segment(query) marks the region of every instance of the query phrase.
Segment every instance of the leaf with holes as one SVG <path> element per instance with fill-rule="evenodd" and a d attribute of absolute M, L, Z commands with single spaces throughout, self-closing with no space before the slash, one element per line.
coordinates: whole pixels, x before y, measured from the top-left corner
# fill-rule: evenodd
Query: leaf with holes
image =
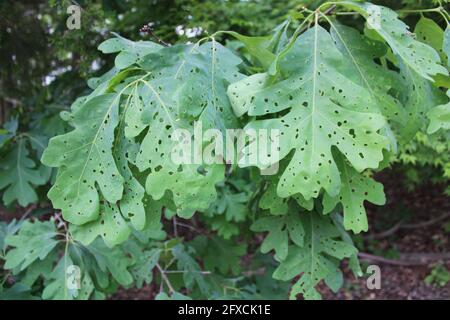
<path fill-rule="evenodd" d="M 364 3 L 342 2 L 341 4 L 362 14 L 366 19 L 368 27 L 379 35 L 390 47 L 395 55 L 396 55 L 412 70 L 422 77 L 433 82 L 432 76 L 439 74 L 447 75 L 448 71 L 440 63 L 440 58 L 438 53 L 431 47 L 421 42 L 416 40 L 406 24 L 402 21 L 398 19 L 398 14 L 394 11 L 388 8 L 368 3 Z"/>
<path fill-rule="evenodd" d="M 250 116 L 265 116 L 270 115 L 272 119 L 251 121 L 246 127 L 253 129 L 280 129 L 280 158 L 286 157 L 290 152 L 294 151 L 291 161 L 281 176 L 277 190 L 278 196 L 285 197 L 299 193 L 307 200 L 317 197 L 323 187 L 330 195 L 337 195 L 340 189 L 339 171 L 332 157 L 331 150 L 333 146 L 339 149 L 359 172 L 367 168 L 376 168 L 383 157 L 382 151 L 387 145 L 387 139 L 376 132 L 385 126 L 384 116 L 373 112 L 377 107 L 377 102 L 364 87 L 357 84 L 347 77 L 345 59 L 336 47 L 328 32 L 317 25 L 299 37 L 291 49 L 279 62 L 280 80 L 262 87 L 256 94 L 250 93 L 252 102 L 248 110 Z M 250 144 L 243 152 L 249 156 L 253 149 Z M 303 43 L 311 43 L 311 46 L 304 46 Z M 276 116 L 282 111 L 286 115 Z M 252 143 L 258 143 L 257 139 Z"/>
<path fill-rule="evenodd" d="M 419 130 L 425 130 L 426 126 L 428 122 L 427 113 L 437 105 L 444 104 L 447 100 L 444 94 L 429 81 L 421 77 L 406 65 L 400 62 L 400 72 L 399 79 L 397 83 L 397 89 L 400 94 L 400 99 L 405 107 L 406 113 L 406 121 L 405 125 L 399 128 L 400 136 L 399 143 L 405 143 L 411 140 Z"/>
<path fill-rule="evenodd" d="M 42 162 L 49 166 L 59 168 L 56 181 L 48 194 L 55 208 L 61 209 L 65 220 L 78 225 L 97 220 L 99 215 L 100 201 L 103 198 L 110 203 L 114 203 L 121 199 L 123 190 L 123 179 L 116 166 L 112 151 L 114 139 L 114 131 L 118 123 L 118 111 L 120 94 L 104 94 L 91 99 L 74 112 L 72 122 L 75 129 L 68 133 L 52 138 L 42 157 Z"/>
<path fill-rule="evenodd" d="M 395 83 L 397 80 L 396 73 L 381 66 L 374 61 L 385 55 L 387 50 L 384 44 L 370 39 L 364 36 L 354 29 L 333 21 L 327 18 L 330 23 L 330 33 L 339 50 L 348 62 L 345 68 L 346 75 L 356 83 L 364 87 L 378 103 L 371 106 L 377 108 L 370 111 L 380 112 L 387 117 L 388 120 L 393 120 L 401 124 L 404 120 L 402 104 L 396 98 L 389 94 L 390 90 L 395 87 Z"/>
<path fill-rule="evenodd" d="M 137 42 L 129 40 L 116 34 L 116 37 L 107 40 L 103 42 L 99 45 L 98 49 L 104 53 L 118 53 L 115 59 L 115 67 L 120 70 L 128 67 L 137 62 L 141 57 L 153 52 L 156 52 L 163 47 L 162 46 L 153 42 L 149 41 L 137 41 Z"/>
<path fill-rule="evenodd" d="M 197 210 L 206 209 L 216 196 L 215 184 L 224 178 L 223 156 L 216 163 L 202 164 L 202 155 L 198 147 L 194 145 L 194 153 L 185 161 L 177 162 L 173 160 L 173 151 L 188 138 L 189 142 L 198 129 L 202 140 L 202 129 L 218 128 L 221 133 L 230 126 L 237 124 L 226 95 L 227 84 L 233 79 L 240 77 L 236 67 L 241 61 L 225 48 L 213 41 L 199 46 L 176 46 L 162 49 L 156 54 L 147 55 L 140 63 L 152 75 L 141 81 L 144 89 L 136 92 L 141 97 L 136 99 L 138 105 L 146 105 L 141 110 L 137 133 L 149 126 L 136 159 L 136 165 L 140 171 L 150 170 L 146 181 L 146 190 L 156 200 L 160 199 L 167 189 L 171 191 L 179 215 L 188 218 Z M 192 119 L 198 120 L 198 128 L 192 125 Z M 223 155 L 223 151 L 219 149 L 215 156 Z M 132 121 L 128 126 L 133 127 Z"/>

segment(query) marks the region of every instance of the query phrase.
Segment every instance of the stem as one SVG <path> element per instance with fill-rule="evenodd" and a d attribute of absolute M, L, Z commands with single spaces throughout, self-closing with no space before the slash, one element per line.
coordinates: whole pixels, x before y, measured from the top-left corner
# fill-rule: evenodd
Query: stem
<path fill-rule="evenodd" d="M 397 231 L 401 229 L 412 229 L 428 227 L 449 217 L 450 217 L 450 212 L 446 213 L 445 213 L 440 216 L 430 220 L 418 223 L 412 224 L 404 224 L 404 221 L 400 221 L 396 223 L 393 227 L 381 233 L 367 236 L 366 239 L 380 239 L 388 237 L 395 233 Z"/>
<path fill-rule="evenodd" d="M 450 25 L 450 21 L 449 23 L 450 16 L 446 10 L 441 6 L 439 7 L 430 9 L 426 9 L 408 10 L 398 10 L 399 13 L 434 13 L 432 12 L 438 13 L 443 17 L 447 24 L 447 26 Z"/>
<path fill-rule="evenodd" d="M 378 262 L 388 264 L 400 266 L 410 266 L 427 265 L 434 262 L 443 260 L 446 261 L 450 260 L 450 253 L 440 253 L 432 254 L 422 253 L 400 254 L 403 259 L 397 259 L 399 260 L 385 258 L 380 256 L 359 252 L 358 257 L 363 260 L 370 261 Z"/>
<path fill-rule="evenodd" d="M 211 274 L 211 271 L 201 271 L 183 270 L 168 270 L 163 273 L 168 274 L 177 274 L 190 272 L 191 273 L 196 273 L 200 274 L 207 275 Z"/>
<path fill-rule="evenodd" d="M 168 287 L 171 294 L 173 294 L 175 291 L 172 285 L 167 276 L 165 271 L 163 270 L 159 264 L 158 262 L 156 265 L 156 266 L 161 274 L 161 276 Z"/>
<path fill-rule="evenodd" d="M 176 216 L 174 216 L 173 219 L 173 227 L 174 237 L 177 238 L 178 238 L 177 222 Z"/>
<path fill-rule="evenodd" d="M 418 13 L 435 12 L 439 12 L 443 10 L 443 8 L 442 7 L 438 7 L 436 8 L 429 9 L 425 9 L 407 10 L 398 10 L 398 12 L 403 13 Z"/>

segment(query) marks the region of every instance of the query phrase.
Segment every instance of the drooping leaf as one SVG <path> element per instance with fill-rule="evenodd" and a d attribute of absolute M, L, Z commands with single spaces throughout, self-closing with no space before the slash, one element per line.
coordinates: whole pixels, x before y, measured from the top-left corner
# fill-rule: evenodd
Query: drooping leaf
<path fill-rule="evenodd" d="M 441 28 L 436 22 L 431 19 L 422 16 L 418 22 L 415 27 L 414 32 L 419 40 L 427 44 L 433 48 L 437 51 L 441 59 L 443 65 L 447 65 L 447 60 L 448 58 L 443 49 L 444 37 L 444 32 Z"/>
<path fill-rule="evenodd" d="M 273 216 L 263 217 L 259 219 L 251 226 L 251 230 L 255 232 L 269 232 L 261 246 L 261 253 L 267 253 L 273 249 L 275 250 L 275 257 L 281 261 L 285 260 L 288 254 L 289 240 L 301 247 L 304 243 L 304 239 L 305 231 L 298 213 L 291 213 L 284 216 Z M 308 213 L 302 213 L 299 215 L 308 215 Z"/>
<path fill-rule="evenodd" d="M 341 235 L 342 240 L 347 243 L 353 246 L 354 244 L 351 237 L 345 230 L 345 229 L 343 225 L 343 219 L 341 215 L 335 212 L 331 214 L 331 217 L 336 227 Z M 349 267 L 352 271 L 355 276 L 355 277 L 359 277 L 363 275 L 363 272 L 361 268 L 360 261 L 359 263 L 357 252 L 356 252 L 349 257 Z"/>
<path fill-rule="evenodd" d="M 271 181 L 267 189 L 261 198 L 259 204 L 261 209 L 268 209 L 272 215 L 283 215 L 287 213 L 289 209 L 289 202 L 290 198 L 282 198 L 278 196 L 277 191 L 277 186 L 275 181 Z M 314 203 L 313 199 L 305 200 L 301 194 L 296 194 L 291 197 L 303 208 L 309 211 L 313 209 Z"/>
<path fill-rule="evenodd" d="M 400 135 L 400 142 L 403 143 L 410 141 L 419 130 L 425 130 L 428 122 L 427 113 L 436 106 L 444 103 L 447 101 L 444 94 L 429 81 L 421 77 L 406 65 L 400 62 L 400 77 L 397 85 L 397 89 L 400 93 L 400 99 L 405 107 L 406 113 L 406 124 L 399 129 Z"/>
<path fill-rule="evenodd" d="M 87 272 L 82 272 L 78 275 L 78 271 L 74 271 L 74 273 L 70 273 L 71 271 L 70 267 L 75 265 L 69 255 L 64 255 L 59 261 L 48 279 L 48 280 L 42 294 L 42 298 L 48 300 L 88 300 L 95 289 L 93 281 Z M 80 270 L 75 268 L 72 270 Z"/>
<path fill-rule="evenodd" d="M 42 260 L 46 258 L 49 253 L 58 245 L 58 241 L 56 238 L 57 232 L 53 221 L 48 221 L 44 222 L 36 221 L 35 222 L 26 221 L 22 225 L 18 233 L 7 236 L 4 243 L 12 248 L 8 252 L 5 258 L 6 261 L 4 267 L 7 269 L 19 268 L 20 271 L 25 269 L 31 264 L 38 259 Z"/>
<path fill-rule="evenodd" d="M 386 48 L 383 44 L 363 36 L 355 29 L 343 25 L 328 19 L 330 23 L 330 33 L 339 50 L 348 62 L 345 68 L 346 75 L 356 83 L 364 87 L 377 102 L 377 109 L 390 120 L 402 123 L 404 120 L 402 107 L 399 101 L 388 93 L 393 87 L 397 78 L 394 72 L 384 68 L 374 61 L 378 59 L 386 54 Z M 370 111 L 376 112 L 376 108 Z"/>
<path fill-rule="evenodd" d="M 160 249 L 153 249 L 142 253 L 135 265 L 132 266 L 131 272 L 136 282 L 137 288 L 141 288 L 144 283 L 149 284 L 153 281 L 153 275 L 152 271 L 158 262 L 161 251 Z"/>
<path fill-rule="evenodd" d="M 371 178 L 359 173 L 345 162 L 341 157 L 336 157 L 336 161 L 341 174 L 342 187 L 339 195 L 332 197 L 327 194 L 323 197 L 324 214 L 331 212 L 335 207 L 337 203 L 341 203 L 344 214 L 344 219 L 343 223 L 346 230 L 351 230 L 355 233 L 359 233 L 362 231 L 368 231 L 368 222 L 364 205 L 364 201 L 368 201 L 374 204 L 383 205 L 386 201 L 383 189 L 383 185 L 375 181 Z"/>
<path fill-rule="evenodd" d="M 300 274 L 299 280 L 293 285 L 290 295 L 290 299 L 295 299 L 299 293 L 306 299 L 320 299 L 320 295 L 315 288 L 320 281 L 334 276 L 340 272 L 336 259 L 342 260 L 351 256 L 356 253 L 356 248 L 349 244 L 340 240 L 333 240 L 339 236 L 339 232 L 331 223 L 328 217 L 321 216 L 316 213 L 309 213 L 301 216 L 301 221 L 305 230 L 305 241 L 303 247 L 293 246 L 289 246 L 289 254 L 284 262 L 283 260 L 272 276 L 276 279 L 287 281 Z"/>
<path fill-rule="evenodd" d="M 450 101 L 446 104 L 437 106 L 430 110 L 427 114 L 428 118 L 430 119 L 430 123 L 428 127 L 427 133 L 432 134 L 438 131 L 439 129 L 448 130 L 450 129 Z M 450 89 L 447 94 L 450 98 Z"/>
<path fill-rule="evenodd" d="M 121 212 L 116 204 L 105 203 L 100 205 L 99 219 L 84 224 L 80 226 L 75 225 L 71 225 L 71 232 L 76 240 L 85 245 L 89 245 L 91 243 L 100 235 L 108 246 L 112 247 L 125 241 L 129 237 L 131 230 L 124 219 Z"/>
<path fill-rule="evenodd" d="M 112 149 L 114 138 L 114 131 L 118 123 L 118 110 L 120 94 L 104 94 L 91 99 L 74 112 L 72 122 L 75 129 L 68 133 L 52 138 L 42 157 L 42 162 L 49 166 L 59 168 L 56 182 L 50 190 L 48 196 L 52 201 L 54 207 L 62 210 L 64 218 L 69 222 L 79 225 L 95 220 L 99 217 L 100 200 L 103 196 L 109 203 L 114 203 L 121 199 L 123 190 L 123 178 L 118 171 L 112 153 Z"/>
<path fill-rule="evenodd" d="M 243 35 L 233 31 L 227 31 L 227 33 L 233 36 L 246 46 L 245 47 L 250 55 L 260 65 L 265 68 L 269 67 L 274 60 L 276 55 L 287 42 L 287 29 L 291 21 L 287 20 L 282 23 L 276 27 L 271 35 L 267 36 L 252 37 Z"/>
<path fill-rule="evenodd" d="M 149 41 L 137 41 L 137 42 L 129 40 L 116 34 L 116 37 L 107 40 L 103 42 L 99 45 L 98 49 L 104 53 L 114 53 L 119 52 L 115 59 L 115 67 L 120 70 L 126 68 L 135 63 L 143 56 L 150 53 L 155 52 L 162 48 L 162 46 L 153 42 Z"/>
<path fill-rule="evenodd" d="M 186 287 L 192 289 L 194 285 L 198 286 L 201 292 L 207 296 L 210 291 L 210 287 L 207 281 L 203 278 L 209 275 L 202 274 L 202 270 L 198 264 L 187 249 L 183 245 L 179 244 L 174 247 L 172 251 L 174 257 L 177 261 L 177 266 L 179 270 L 183 270 L 183 277 L 184 283 Z"/>
<path fill-rule="evenodd" d="M 97 239 L 86 247 L 86 248 L 93 257 L 96 263 L 102 272 L 105 273 L 109 272 L 116 281 L 120 284 L 125 286 L 131 284 L 133 280 L 132 276 L 128 269 L 131 265 L 132 261 L 125 253 L 121 251 L 119 247 L 108 248 L 101 239 Z"/>
<path fill-rule="evenodd" d="M 224 275 L 227 275 L 230 271 L 233 275 L 237 275 L 241 272 L 240 259 L 247 251 L 247 244 L 236 244 L 231 241 L 224 240 L 218 237 L 197 236 L 190 244 L 195 248 L 197 254 L 203 258 L 204 265 L 205 269 L 212 272 L 217 270 Z"/>
<path fill-rule="evenodd" d="M 21 206 L 27 206 L 28 204 L 36 202 L 38 199 L 37 195 L 34 189 L 37 186 L 45 184 L 47 180 L 36 167 L 35 161 L 30 158 L 30 154 L 25 140 L 21 138 L 13 148 L 0 163 L 0 190 L 5 189 L 3 196 L 3 202 L 7 205 L 11 204 L 16 199 Z"/>
<path fill-rule="evenodd" d="M 343 2 L 341 4 L 360 13 L 365 17 L 370 28 L 388 43 L 394 54 L 398 56 L 408 68 L 415 71 L 418 75 L 433 82 L 432 76 L 439 74 L 447 75 L 448 71 L 440 63 L 439 54 L 431 47 L 421 42 L 416 40 L 406 24 L 402 21 L 398 19 L 398 14 L 390 8 L 379 6 L 369 3 Z"/>
<path fill-rule="evenodd" d="M 33 295 L 31 291 L 31 287 L 28 286 L 19 282 L 15 283 L 12 287 L 8 288 L 6 288 L 0 287 L 0 300 L 37 300 L 40 298 L 38 297 Z"/>

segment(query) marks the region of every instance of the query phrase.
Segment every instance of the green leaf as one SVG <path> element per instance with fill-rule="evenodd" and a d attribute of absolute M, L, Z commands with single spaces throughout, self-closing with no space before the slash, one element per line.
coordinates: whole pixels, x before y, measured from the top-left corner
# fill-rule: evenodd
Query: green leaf
<path fill-rule="evenodd" d="M 175 129 L 184 130 L 189 137 L 195 133 L 190 119 L 199 120 L 200 129 L 217 128 L 224 134 L 226 128 L 235 126 L 237 122 L 226 95 L 226 89 L 229 82 L 240 77 L 236 67 L 241 61 L 228 50 L 213 40 L 200 46 L 175 46 L 163 49 L 157 54 L 147 55 L 140 63 L 143 68 L 152 73 L 149 79 L 141 81 L 144 88 L 137 91 L 146 107 L 137 109 L 142 110 L 139 116 L 129 116 L 129 120 L 139 117 L 142 121 L 126 123 L 130 127 L 136 126 L 139 128 L 134 134 L 149 126 L 136 159 L 136 165 L 140 171 L 150 170 L 146 182 L 146 190 L 156 201 L 164 195 L 166 190 L 170 190 L 179 215 L 188 219 L 196 210 L 206 209 L 216 196 L 215 184 L 224 179 L 224 166 L 220 160 L 220 164 L 201 164 L 201 155 L 197 151 L 194 156 L 200 156 L 200 160 L 191 159 L 193 164 L 176 164 L 171 158 L 172 151 L 181 144 L 170 137 Z M 219 151 L 218 156 L 224 153 Z"/>
<path fill-rule="evenodd" d="M 386 201 L 385 195 L 383 189 L 383 185 L 375 181 L 371 178 L 359 173 L 354 169 L 341 157 L 336 157 L 336 161 L 341 174 L 342 187 L 339 195 L 332 197 L 326 193 L 323 198 L 324 214 L 331 212 L 339 202 L 342 204 L 344 215 L 344 226 L 346 230 L 351 230 L 355 233 L 359 233 L 362 231 L 368 231 L 368 222 L 364 205 L 364 201 L 368 201 L 374 204 L 380 205 L 384 205 Z"/>
<path fill-rule="evenodd" d="M 170 296 L 166 293 L 165 292 L 161 292 L 156 295 L 155 300 L 191 300 L 193 299 L 189 297 L 178 292 L 173 292 Z"/>
<path fill-rule="evenodd" d="M 0 300 L 38 300 L 39 298 L 33 295 L 30 287 L 26 285 L 19 282 L 15 283 L 12 287 L 8 288 L 4 288 L 0 287 Z"/>
<path fill-rule="evenodd" d="M 268 47 L 272 38 L 271 36 L 265 36 L 253 37 L 242 35 L 236 32 L 228 31 L 227 33 L 233 36 L 245 45 L 246 48 L 250 54 L 252 56 L 257 60 L 262 67 L 267 68 L 272 63 L 275 58 L 275 54 Z"/>
<path fill-rule="evenodd" d="M 437 51 L 444 65 L 447 65 L 447 57 L 443 49 L 444 36 L 444 32 L 438 24 L 432 20 L 423 16 L 422 16 L 416 25 L 414 31 L 417 37 L 417 39 L 425 43 L 430 46 Z"/>
<path fill-rule="evenodd" d="M 161 250 L 159 249 L 151 249 L 151 250 L 143 252 L 139 257 L 135 265 L 131 268 L 131 272 L 136 282 L 137 288 L 141 288 L 144 283 L 149 284 L 153 281 L 153 275 L 152 271 L 158 262 L 160 256 Z"/>
<path fill-rule="evenodd" d="M 120 284 L 124 286 L 129 285 L 133 282 L 132 276 L 128 269 L 132 263 L 132 259 L 128 258 L 126 254 L 118 248 L 120 247 L 108 248 L 101 239 L 97 239 L 86 247 L 86 248 L 93 257 L 99 268 L 103 273 L 109 272 L 116 281 Z"/>
<path fill-rule="evenodd" d="M 51 276 L 55 263 L 58 261 L 60 252 L 57 250 L 53 250 L 42 260 L 37 259 L 24 270 L 24 274 L 20 281 L 22 283 L 31 287 L 33 286 L 38 279 L 43 278 L 45 279 Z M 14 269 L 13 274 L 15 270 Z"/>
<path fill-rule="evenodd" d="M 447 27 L 444 33 L 444 38 L 442 47 L 445 54 L 447 58 L 447 66 L 449 66 L 450 68 L 450 26 L 447 26 Z"/>
<path fill-rule="evenodd" d="M 331 214 L 331 217 L 334 223 L 340 234 L 343 241 L 353 246 L 354 244 L 352 240 L 352 238 L 345 230 L 343 224 L 343 219 L 341 215 L 335 212 Z M 363 274 L 358 258 L 357 252 L 356 252 L 349 257 L 349 267 L 352 271 L 355 277 L 361 277 Z"/>
<path fill-rule="evenodd" d="M 427 115 L 430 120 L 430 123 L 427 132 L 428 134 L 432 134 L 438 131 L 439 129 L 448 130 L 450 129 L 450 101 L 446 104 L 435 107 L 428 112 Z M 447 94 L 450 98 L 450 89 Z"/>
<path fill-rule="evenodd" d="M 42 260 L 46 258 L 53 249 L 58 245 L 58 241 L 56 238 L 57 232 L 53 221 L 48 221 L 44 222 L 36 221 L 35 222 L 25 221 L 17 234 L 7 236 L 5 240 L 6 245 L 13 247 L 8 252 L 5 258 L 6 261 L 4 267 L 7 269 L 11 269 L 18 268 L 19 270 L 23 270 L 38 259 Z"/>
<path fill-rule="evenodd" d="M 146 224 L 146 214 L 143 201 L 145 194 L 145 189 L 133 175 L 132 171 L 130 168 L 130 163 L 134 163 L 131 158 L 132 150 L 138 148 L 133 139 L 127 139 L 123 130 L 122 129 L 123 122 L 120 123 L 119 129 L 119 133 L 113 148 L 114 155 L 119 172 L 124 179 L 124 193 L 119 205 L 120 211 L 124 218 L 130 220 L 135 229 L 142 230 Z"/>
<path fill-rule="evenodd" d="M 103 42 L 99 45 L 98 49 L 104 53 L 112 53 L 119 52 L 115 59 L 115 67 L 120 70 L 120 69 L 124 69 L 135 63 L 142 57 L 150 53 L 156 52 L 163 47 L 162 46 L 153 42 L 149 41 L 137 41 L 137 42 L 129 40 L 116 34 L 116 38 L 112 38 L 107 40 Z"/>
<path fill-rule="evenodd" d="M 6 250 L 7 246 L 5 241 L 7 237 L 14 234 L 19 230 L 23 223 L 23 221 L 16 221 L 16 219 L 14 219 L 9 223 L 4 222 L 0 222 L 0 252 L 3 256 L 3 254 Z"/>
<path fill-rule="evenodd" d="M 219 215 L 223 215 L 226 221 L 231 222 L 240 222 L 244 221 L 249 213 L 249 210 L 247 206 L 250 197 L 249 193 L 241 189 L 236 192 L 236 187 L 229 184 L 225 184 L 225 185 L 218 187 L 218 194 L 217 198 L 210 206 L 205 212 L 205 215 L 212 217 Z"/>
<path fill-rule="evenodd" d="M 12 118 L 4 124 L 2 129 L 0 129 L 0 148 L 1 148 L 15 136 L 18 128 L 18 118 Z"/>
<path fill-rule="evenodd" d="M 405 106 L 406 114 L 406 122 L 404 126 L 399 129 L 400 135 L 400 142 L 405 143 L 411 140 L 419 130 L 425 130 L 427 122 L 428 124 L 427 114 L 432 108 L 447 101 L 444 94 L 429 81 L 421 77 L 415 72 L 403 63 L 400 63 L 400 76 L 398 80 L 397 89 L 400 93 L 400 99 Z"/>
<path fill-rule="evenodd" d="M 273 275 L 275 279 L 286 281 L 290 280 L 299 274 L 301 276 L 291 289 L 290 298 L 295 300 L 299 293 L 306 299 L 320 299 L 320 295 L 315 288 L 320 281 L 326 279 L 330 280 L 335 279 L 340 272 L 338 268 L 338 264 L 334 259 L 340 259 L 347 258 L 355 254 L 356 250 L 352 245 L 342 241 L 333 239 L 339 237 L 339 232 L 331 223 L 328 217 L 323 217 L 316 213 L 309 213 L 301 216 L 301 221 L 305 229 L 305 241 L 303 247 L 293 246 L 289 247 L 289 253 L 285 261 L 283 261 L 275 271 Z"/>
<path fill-rule="evenodd" d="M 97 219 L 99 215 L 100 201 L 99 188 L 104 198 L 110 203 L 114 203 L 121 199 L 123 190 L 123 178 L 118 171 L 112 153 L 112 149 L 114 138 L 114 131 L 118 123 L 118 110 L 120 94 L 103 94 L 89 100 L 73 113 L 72 123 L 76 129 L 68 133 L 52 138 L 42 157 L 42 161 L 45 165 L 60 168 L 55 183 L 48 194 L 55 208 L 61 209 L 65 219 L 73 224 L 80 225 Z"/>
<path fill-rule="evenodd" d="M 346 76 L 351 79 L 356 83 L 364 87 L 377 102 L 377 109 L 370 110 L 374 112 L 378 110 L 389 119 L 401 123 L 404 121 L 403 110 L 401 103 L 387 92 L 395 87 L 395 82 L 397 79 L 394 72 L 377 64 L 374 60 L 383 57 L 386 53 L 387 49 L 382 43 L 372 40 L 362 35 L 354 29 L 328 19 L 331 26 L 330 31 L 331 35 L 339 50 L 348 62 L 348 64 L 345 68 Z"/>
<path fill-rule="evenodd" d="M 277 184 L 272 181 L 269 185 L 266 191 L 261 198 L 259 204 L 261 209 L 268 209 L 272 215 L 283 215 L 287 213 L 289 209 L 289 202 L 290 198 L 282 198 L 278 196 L 277 191 Z M 313 199 L 305 200 L 301 194 L 296 194 L 291 197 L 296 200 L 297 204 L 303 208 L 309 211 L 313 209 L 314 203 Z"/>
<path fill-rule="evenodd" d="M 263 217 L 259 219 L 251 226 L 251 230 L 255 232 L 269 232 L 261 246 L 261 253 L 267 253 L 274 249 L 277 260 L 281 261 L 285 260 L 288 254 L 289 239 L 298 246 L 303 246 L 305 232 L 298 213 L 291 213 L 284 216 L 273 216 Z M 307 213 L 301 213 L 304 214 L 309 214 Z"/>
<path fill-rule="evenodd" d="M 216 236 L 210 237 L 200 235 L 189 243 L 195 248 L 196 253 L 203 258 L 204 265 L 205 269 L 211 272 L 217 270 L 222 274 L 226 276 L 230 273 L 234 275 L 239 275 L 241 271 L 241 257 L 247 253 L 247 244 L 236 244 L 231 241 L 224 240 Z"/>
<path fill-rule="evenodd" d="M 202 270 L 191 254 L 183 245 L 180 244 L 175 246 L 172 250 L 173 255 L 177 262 L 177 266 L 179 270 L 183 270 L 183 281 L 187 289 L 192 289 L 196 284 L 204 296 L 205 294 L 207 297 L 210 292 L 210 287 L 208 283 L 204 278 L 208 276 L 201 273 Z"/>
<path fill-rule="evenodd" d="M 122 216 L 122 214 L 117 205 L 106 203 L 101 205 L 100 210 L 100 217 L 98 220 L 86 223 L 80 226 L 75 225 L 71 225 L 70 231 L 75 239 L 85 245 L 92 243 L 98 236 L 101 236 L 105 242 L 110 248 L 127 240 L 131 232 L 131 230 Z"/>
<path fill-rule="evenodd" d="M 0 163 L 0 190 L 5 189 L 3 196 L 3 202 L 7 205 L 11 204 L 16 199 L 20 205 L 24 207 L 31 203 L 37 202 L 38 198 L 36 192 L 34 192 L 35 186 L 46 184 L 47 178 L 42 175 L 36 167 L 35 161 L 30 158 L 28 149 L 25 140 L 21 138 L 13 148 Z"/>
<path fill-rule="evenodd" d="M 439 54 L 431 47 L 416 40 L 411 32 L 409 32 L 408 27 L 405 23 L 399 20 L 396 12 L 388 8 L 367 3 L 341 2 L 341 4 L 360 13 L 366 18 L 368 26 L 389 44 L 394 54 L 398 56 L 408 68 L 415 71 L 418 75 L 433 82 L 432 76 L 439 74 L 448 75 L 448 71 L 440 63 Z"/>
<path fill-rule="evenodd" d="M 299 193 L 307 200 L 319 196 L 319 192 L 323 187 L 329 194 L 337 195 L 340 189 L 339 171 L 332 157 L 331 150 L 333 146 L 341 151 L 359 172 L 367 168 L 376 168 L 383 157 L 382 151 L 387 145 L 387 139 L 376 132 L 386 125 L 383 116 L 373 112 L 377 107 L 377 102 L 367 90 L 352 81 L 347 75 L 345 59 L 336 47 L 328 32 L 317 24 L 300 36 L 290 50 L 279 62 L 280 80 L 263 88 L 256 94 L 250 93 L 252 103 L 249 108 L 249 116 L 265 116 L 270 115 L 271 119 L 251 121 L 246 127 L 253 129 L 278 129 L 280 133 L 280 159 L 286 157 L 291 151 L 295 151 L 289 164 L 281 176 L 277 190 L 278 196 L 285 197 Z M 253 148 L 249 146 L 243 153 L 251 154 Z M 280 111 L 288 111 L 284 116 L 276 116 Z M 311 45 L 304 46 L 304 42 Z"/>
<path fill-rule="evenodd" d="M 87 272 L 81 272 L 81 274 L 69 274 L 70 271 L 69 267 L 74 265 L 73 261 L 68 255 L 64 255 L 59 261 L 55 268 L 48 279 L 42 294 L 42 298 L 48 300 L 87 300 L 92 295 L 95 288 L 93 281 Z M 81 277 L 78 290 L 76 287 L 78 279 L 76 278 L 79 276 Z M 73 286 L 69 286 L 70 283 Z"/>

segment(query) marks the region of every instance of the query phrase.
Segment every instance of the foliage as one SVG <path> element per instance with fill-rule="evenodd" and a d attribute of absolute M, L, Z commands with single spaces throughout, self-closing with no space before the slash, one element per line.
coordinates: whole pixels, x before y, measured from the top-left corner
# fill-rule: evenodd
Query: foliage
<path fill-rule="evenodd" d="M 156 299 L 230 299 L 291 298 L 320 299 L 317 285 L 322 281 L 336 292 L 342 284 L 341 260 L 347 259 L 355 275 L 362 274 L 350 235 L 369 230 L 365 202 L 381 205 L 386 201 L 382 185 L 372 176 L 397 161 L 438 166 L 448 171 L 449 96 L 444 92 L 450 88 L 448 71 L 450 58 L 448 13 L 441 7 L 423 12 L 442 20 L 421 17 L 412 33 L 407 25 L 417 12 L 399 11 L 369 3 L 344 1 L 337 3 L 311 2 L 311 9 L 278 6 L 271 11 L 271 2 L 204 2 L 174 0 L 175 5 L 202 13 L 187 19 L 185 12 L 151 13 L 162 18 L 154 22 L 155 33 L 174 45 L 166 46 L 163 41 L 134 41 L 126 38 L 136 27 L 136 20 L 130 21 L 141 1 L 111 2 L 109 10 L 102 10 L 106 2 L 92 1 L 90 15 L 98 11 L 114 17 L 121 2 L 127 14 L 106 27 L 124 30 L 97 46 L 109 58 L 100 58 L 103 74 L 88 81 L 89 90 L 72 87 L 69 93 L 58 95 L 59 80 L 46 86 L 59 113 L 44 107 L 50 101 L 45 96 L 33 115 L 16 110 L 0 131 L 0 188 L 5 206 L 24 206 L 41 201 L 49 181 L 51 185 L 47 195 L 52 205 L 51 213 L 0 224 L 2 272 L 1 298 L 84 299 L 103 299 L 121 287 L 157 285 L 160 289 Z M 270 163 L 226 163 L 227 152 L 218 137 L 227 137 L 227 129 L 279 130 L 279 159 L 268 150 L 262 155 Z M 201 137 L 200 146 L 213 151 L 214 163 L 202 161 L 201 149 L 194 145 L 191 163 L 174 163 L 172 153 L 186 136 L 217 128 L 216 137 Z M 263 141 L 259 135 L 245 144 L 240 157 L 251 155 Z M 259 10 L 258 19 L 271 20 L 270 28 L 259 21 L 247 21 L 241 10 Z M 43 61 L 36 72 L 43 76 L 51 61 Z M 15 95 L 43 85 L 31 82 L 31 87 L 19 87 Z M 88 35 L 96 43 L 105 36 L 91 31 Z M 67 74 L 67 82 L 80 78 L 82 67 L 77 67 L 80 74 Z M 278 173 L 267 176 L 264 171 L 278 165 Z M 224 7 L 230 16 L 213 19 Z M 187 27 L 201 31 L 188 39 Z M 65 3 L 51 2 L 59 12 Z M 157 6 L 162 12 L 173 3 Z M 184 31 L 175 33 L 175 26 L 181 26 Z M 73 42 L 80 34 L 67 36 Z M 339 15 L 350 10 L 354 15 Z M 185 133 L 181 138 L 174 130 Z M 432 158 L 431 150 L 440 156 Z M 104 27 L 93 23 L 94 29 Z"/>
<path fill-rule="evenodd" d="M 430 274 L 426 276 L 424 281 L 428 284 L 442 287 L 446 285 L 450 280 L 450 273 L 444 265 L 437 265 L 432 269 Z"/>

